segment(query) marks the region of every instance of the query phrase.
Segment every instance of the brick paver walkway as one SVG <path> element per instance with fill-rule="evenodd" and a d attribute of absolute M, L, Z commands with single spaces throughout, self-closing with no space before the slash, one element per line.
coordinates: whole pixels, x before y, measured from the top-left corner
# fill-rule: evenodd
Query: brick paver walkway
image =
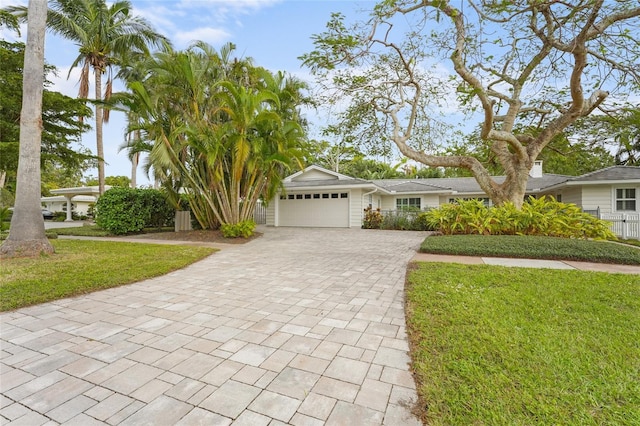
<path fill-rule="evenodd" d="M 126 286 L 1 314 L 0 424 L 45 424 L 86 425 L 98 424 L 147 425 L 419 425 L 409 410 L 417 399 L 410 371 L 403 305 L 404 268 L 426 233 L 382 231 L 267 228 L 263 237 L 245 245 L 229 246 L 203 261 L 169 275 Z"/>

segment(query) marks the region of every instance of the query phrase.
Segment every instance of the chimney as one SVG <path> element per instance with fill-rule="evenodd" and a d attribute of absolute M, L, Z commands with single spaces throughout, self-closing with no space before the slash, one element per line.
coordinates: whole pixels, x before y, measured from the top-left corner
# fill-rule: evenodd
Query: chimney
<path fill-rule="evenodd" d="M 538 160 L 534 161 L 534 164 L 529 173 L 529 176 L 533 178 L 539 178 L 543 176 L 543 171 L 542 164 L 543 164 L 542 160 Z"/>

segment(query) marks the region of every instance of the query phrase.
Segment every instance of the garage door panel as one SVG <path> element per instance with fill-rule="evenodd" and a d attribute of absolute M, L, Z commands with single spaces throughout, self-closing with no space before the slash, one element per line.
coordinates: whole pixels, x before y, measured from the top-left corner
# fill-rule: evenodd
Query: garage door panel
<path fill-rule="evenodd" d="M 279 216 L 279 226 L 321 227 L 348 227 L 349 223 L 349 199 L 347 198 L 329 198 L 312 198 L 308 198 L 296 199 L 297 194 L 289 194 L 294 196 L 294 199 L 284 199 L 279 200 L 278 216 Z"/>

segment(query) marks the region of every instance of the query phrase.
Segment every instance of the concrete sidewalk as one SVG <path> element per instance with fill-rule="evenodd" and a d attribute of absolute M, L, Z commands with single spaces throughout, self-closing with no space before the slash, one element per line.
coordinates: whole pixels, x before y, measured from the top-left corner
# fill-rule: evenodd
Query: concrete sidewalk
<path fill-rule="evenodd" d="M 549 260 L 531 259 L 503 258 L 466 256 L 445 255 L 422 253 L 416 253 L 411 261 L 430 262 L 442 262 L 466 264 L 482 264 L 514 267 L 537 268 L 559 269 L 628 274 L 640 274 L 640 266 L 630 265 L 608 264 L 586 262 Z"/>
<path fill-rule="evenodd" d="M 128 285 L 1 314 L 0 424 L 126 425 L 284 425 L 420 425 L 410 412 L 417 399 L 409 362 L 405 325 L 403 292 L 406 267 L 426 233 L 358 230 L 271 228 L 260 238 L 243 245 L 230 245 L 206 259 L 168 275 Z"/>

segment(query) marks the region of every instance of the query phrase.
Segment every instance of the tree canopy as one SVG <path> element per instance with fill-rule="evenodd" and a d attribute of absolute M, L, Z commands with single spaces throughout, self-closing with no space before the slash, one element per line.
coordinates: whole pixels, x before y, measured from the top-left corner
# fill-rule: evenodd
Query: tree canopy
<path fill-rule="evenodd" d="M 388 0 L 379 2 L 365 19 L 350 24 L 342 14 L 333 14 L 325 32 L 314 36 L 315 49 L 301 58 L 317 77 L 324 103 L 347 105 L 330 129 L 349 142 L 371 143 L 376 148 L 388 148 L 390 141 L 406 156 L 429 166 L 462 168 L 469 172 L 497 205 L 510 200 L 519 206 L 523 201 L 529 172 L 535 161 L 553 140 L 579 119 L 588 116 L 611 99 L 620 100 L 640 90 L 640 9 L 636 2 L 611 2 L 602 0 L 554 1 L 505 1 Z M 465 124 L 474 121 L 480 125 L 479 139 L 490 156 L 504 172 L 505 181 L 499 184 L 491 176 L 491 167 L 473 152 L 443 154 L 454 138 L 450 127 L 452 119 Z"/>
<path fill-rule="evenodd" d="M 104 0 L 53 0 L 47 14 L 47 29 L 76 44 L 79 49 L 78 55 L 71 65 L 69 75 L 74 67 L 80 66 L 79 98 L 89 98 L 89 73 L 93 71 L 95 81 L 96 121 L 96 152 L 98 159 L 98 176 L 100 193 L 104 192 L 105 172 L 104 168 L 103 123 L 108 121 L 108 112 L 104 113 L 101 102 L 104 98 L 108 99 L 112 91 L 113 77 L 112 69 L 122 65 L 126 58 L 131 57 L 133 53 L 147 54 L 150 46 L 158 46 L 168 44 L 168 40 L 154 30 L 150 24 L 143 18 L 132 14 L 132 4 L 127 0 L 117 0 L 109 4 Z M 23 6 L 10 6 L 4 10 L 23 20 L 27 18 L 27 8 Z M 107 80 L 103 91 L 102 76 L 107 72 Z"/>
<path fill-rule="evenodd" d="M 78 121 L 77 116 L 91 116 L 91 111 L 85 102 L 45 89 L 50 84 L 46 79 L 43 92 L 41 156 L 44 183 L 54 177 L 46 170 L 63 169 L 68 176 L 73 175 L 79 178 L 94 159 L 87 150 L 73 144 L 79 144 L 82 133 L 91 128 L 88 124 Z M 25 45 L 21 43 L 10 43 L 0 39 L 0 175 L 5 176 L 0 181 L 0 186 L 15 191 L 15 181 L 17 172 L 20 129 L 20 115 L 22 104 L 22 83 Z M 53 66 L 45 66 L 46 73 L 50 74 L 56 71 Z"/>

